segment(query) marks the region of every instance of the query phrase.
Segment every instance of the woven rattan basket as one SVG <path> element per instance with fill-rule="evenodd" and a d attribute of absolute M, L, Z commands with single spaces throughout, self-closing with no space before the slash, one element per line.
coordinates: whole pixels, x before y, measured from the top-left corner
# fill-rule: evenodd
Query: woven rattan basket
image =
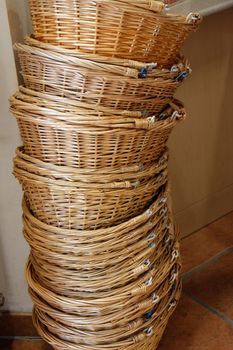
<path fill-rule="evenodd" d="M 157 286 L 153 285 L 152 289 L 154 292 L 149 299 L 142 293 L 137 305 L 131 306 L 134 310 L 134 320 L 130 315 L 130 306 L 122 307 L 117 318 L 122 317 L 120 322 L 115 320 L 116 314 L 109 303 L 109 316 L 96 313 L 94 316 L 90 316 L 86 318 L 77 314 L 71 314 L 66 310 L 60 311 L 49 304 L 54 302 L 54 298 L 58 300 L 59 305 L 63 303 L 59 296 L 52 295 L 49 291 L 40 286 L 40 283 L 30 262 L 27 269 L 27 277 L 30 287 L 29 291 L 36 307 L 36 312 L 44 325 L 45 323 L 53 335 L 58 335 L 58 330 L 60 330 L 63 340 L 75 343 L 78 345 L 91 345 L 96 346 L 101 345 L 106 346 L 110 342 L 117 342 L 116 346 L 120 346 L 122 340 L 128 338 L 127 343 L 135 342 L 135 338 L 138 334 L 142 335 L 145 330 L 152 327 L 156 330 L 158 325 L 158 321 L 164 319 L 174 307 L 177 303 L 178 296 L 180 291 L 179 275 L 176 275 L 176 279 L 171 282 L 170 278 L 166 279 Z M 90 323 L 90 319 L 94 321 Z M 85 333 L 85 337 L 81 336 Z M 156 300 L 154 297 L 156 294 Z"/>
<path fill-rule="evenodd" d="M 32 250 L 33 265 L 36 266 L 36 270 L 45 286 L 51 290 L 65 295 L 90 298 L 90 292 L 100 293 L 107 289 L 122 286 L 127 283 L 131 282 L 148 271 L 155 263 L 158 269 L 161 265 L 164 269 L 176 256 L 177 249 L 173 246 L 174 236 L 171 230 L 172 225 L 164 222 L 165 210 L 165 206 L 158 205 L 158 209 L 147 222 L 132 230 L 129 223 L 128 233 L 118 239 L 109 238 L 105 237 L 106 242 L 94 243 L 80 244 L 76 238 L 76 231 L 70 233 L 65 241 L 60 235 L 56 240 L 56 235 L 51 232 L 48 227 L 46 231 L 34 223 L 34 218 L 29 215 L 24 217 L 24 235 Z"/>
<path fill-rule="evenodd" d="M 89 61 L 91 61 L 91 66 L 94 62 L 102 65 L 97 65 L 98 69 L 105 67 L 104 70 L 106 70 L 106 63 L 109 68 L 108 72 L 113 72 L 116 74 L 124 76 L 128 76 L 136 78 L 141 77 L 156 77 L 157 73 L 161 74 L 161 68 L 165 77 L 167 73 L 169 78 L 171 78 L 171 74 L 172 68 L 174 65 L 174 78 L 177 74 L 177 69 L 182 72 L 184 60 L 183 62 L 180 57 L 181 56 L 177 56 L 170 66 L 165 67 L 160 65 L 154 62 L 147 62 L 137 61 L 129 59 L 116 57 L 104 56 L 72 49 L 68 49 L 61 46 L 53 45 L 37 40 L 32 35 L 24 37 L 24 43 L 27 45 L 39 48 L 39 49 L 48 50 L 55 53 L 61 54 L 67 56 L 65 57 L 78 58 L 82 63 L 85 59 L 85 64 Z M 122 71 L 122 67 L 129 69 Z M 117 66 L 115 72 L 113 66 Z M 178 64 L 181 60 L 183 65 Z"/>
<path fill-rule="evenodd" d="M 66 57 L 70 56 L 72 61 L 74 57 L 75 58 L 79 59 L 79 63 L 85 62 L 85 68 L 93 68 L 93 62 L 98 63 L 95 68 L 102 69 L 106 72 L 109 72 L 124 76 L 132 77 L 136 78 L 141 77 L 141 78 L 163 76 L 164 78 L 168 77 L 171 78 L 173 72 L 173 77 L 177 77 L 177 72 L 182 72 L 184 68 L 185 61 L 178 55 L 173 61 L 169 67 L 162 66 L 157 63 L 153 62 L 145 62 L 122 58 L 115 57 L 103 56 L 96 54 L 84 52 L 82 51 L 64 48 L 63 46 L 58 46 L 47 43 L 37 40 L 32 35 L 24 37 L 24 43 L 27 45 L 62 55 L 56 56 L 60 58 L 66 56 Z M 91 61 L 91 66 L 86 66 L 88 61 Z M 78 64 L 77 59 L 74 63 Z M 128 70 L 122 69 L 124 67 Z"/>
<path fill-rule="evenodd" d="M 122 312 L 125 308 L 125 319 L 130 322 L 140 317 L 152 309 L 155 304 L 161 302 L 173 285 L 177 285 L 177 280 L 179 277 L 180 266 L 178 262 L 180 258 L 172 259 L 168 259 L 166 264 L 160 264 L 155 273 L 155 268 L 146 273 L 144 277 L 139 276 L 135 281 L 119 286 L 113 283 L 112 288 L 98 293 L 93 287 L 92 293 L 89 286 L 89 297 L 81 293 L 76 296 L 65 296 L 49 289 L 41 284 L 41 280 L 35 268 L 34 261 L 30 256 L 27 272 L 27 278 L 30 288 L 51 307 L 74 316 L 72 320 L 76 320 L 76 327 L 86 329 L 94 327 L 97 330 L 108 329 L 113 326 L 117 328 L 121 326 L 122 322 Z M 132 293 L 136 285 L 140 285 L 144 285 L 137 294 Z M 86 317 L 89 317 L 90 326 Z M 114 320 L 110 320 L 114 314 Z M 87 287 L 90 283 L 86 281 Z M 132 297 L 128 297 L 131 293 Z"/>
<path fill-rule="evenodd" d="M 161 250 L 155 252 L 154 245 L 144 244 L 134 244 L 132 248 L 134 248 L 135 252 L 133 261 L 130 261 L 130 257 L 132 256 L 132 249 L 129 258 L 120 264 L 111 266 L 101 269 L 95 269 L 86 271 L 81 269 L 82 268 L 69 270 L 67 262 L 64 266 L 59 266 L 46 262 L 45 258 L 40 259 L 38 248 L 42 242 L 37 243 L 34 233 L 30 233 L 27 226 L 25 225 L 24 233 L 27 240 L 33 250 L 31 257 L 33 265 L 40 279 L 42 285 L 52 291 L 61 295 L 71 297 L 75 297 L 79 298 L 88 294 L 90 299 L 91 293 L 97 295 L 109 288 L 116 288 L 130 283 L 137 278 L 148 271 L 153 264 L 165 267 L 170 263 L 169 254 L 171 254 L 170 243 L 167 238 L 165 230 L 161 232 L 156 248 Z M 62 255 L 55 252 L 50 253 L 43 251 L 43 256 L 48 255 Z M 120 254 L 120 251 L 116 251 L 116 254 Z M 122 305 L 118 307 L 123 307 Z"/>
<path fill-rule="evenodd" d="M 20 86 L 18 92 L 11 98 L 11 102 L 16 106 L 23 107 L 22 103 L 30 103 L 32 112 L 36 108 L 38 107 L 44 108 L 44 112 L 50 115 L 54 116 L 54 112 L 49 110 L 51 109 L 56 111 L 56 119 L 65 121 L 70 120 L 70 121 L 75 120 L 75 122 L 84 125 L 86 121 L 88 125 L 96 126 L 111 127 L 123 126 L 126 128 L 130 128 L 135 127 L 140 128 L 145 126 L 150 127 L 151 121 L 153 121 L 154 117 L 158 118 L 159 114 L 161 113 L 161 109 L 165 109 L 173 100 L 169 99 L 151 98 L 145 100 L 150 102 L 147 106 L 149 110 L 144 109 L 132 111 L 132 110 L 110 108 L 112 107 L 97 106 L 98 108 L 93 104 L 86 103 L 71 99 L 39 92 Z M 150 113 L 150 106 L 153 107 L 154 113 Z"/>
<path fill-rule="evenodd" d="M 43 307 L 47 311 L 42 311 L 40 307 L 36 307 L 35 310 L 34 317 L 41 322 L 37 323 L 34 318 L 35 325 L 40 335 L 48 341 L 51 345 L 56 346 L 56 349 L 64 349 L 68 347 L 72 349 L 109 349 L 109 343 L 112 349 L 148 349 L 148 338 L 150 339 L 151 345 L 149 348 L 154 350 L 157 343 L 162 335 L 162 331 L 167 323 L 177 304 L 180 294 L 180 286 L 178 286 L 176 291 L 161 304 L 158 312 L 151 322 L 144 322 L 140 329 L 130 336 L 127 337 L 127 329 L 131 326 L 126 323 L 125 328 L 121 330 L 121 340 L 117 342 L 114 330 L 103 331 L 100 336 L 98 331 L 92 332 L 83 330 L 75 329 L 69 326 L 65 326 L 63 323 L 57 322 L 56 318 L 51 317 L 48 311 L 49 307 Z M 34 292 L 30 292 L 35 303 L 41 305 L 41 301 L 36 297 Z"/>
<path fill-rule="evenodd" d="M 86 66 L 84 61 L 73 57 L 60 54 L 47 50 L 37 48 L 27 45 L 18 44 L 16 47 L 20 58 L 20 64 L 25 86 L 30 89 L 49 94 L 74 99 L 86 103 L 113 108 L 131 110 L 141 110 L 142 108 L 152 113 L 157 112 L 157 106 L 152 105 L 155 100 L 141 103 L 140 100 L 145 99 L 157 98 L 159 103 L 159 111 L 165 106 L 161 104 L 161 98 L 166 105 L 166 99 L 172 98 L 176 89 L 181 83 L 184 77 L 188 75 L 190 71 L 189 64 L 181 62 L 173 67 L 171 72 L 164 70 L 154 70 L 155 77 L 141 79 L 139 78 L 135 79 L 128 77 L 119 77 L 114 71 L 116 66 L 113 66 L 113 72 L 107 70 L 108 65 L 104 64 L 94 64 L 91 66 L 92 61 L 87 61 Z"/>
<path fill-rule="evenodd" d="M 123 1 L 99 0 L 94 1 L 90 0 L 77 0 L 70 2 L 62 0 L 29 0 L 32 19 L 34 36 L 39 40 L 57 45 L 61 45 L 67 48 L 76 49 L 90 53 L 113 57 L 113 56 L 149 62 L 157 62 L 164 65 L 172 63 L 188 35 L 196 29 L 201 17 L 193 13 L 186 18 L 181 16 L 171 15 L 161 12 L 164 5 L 158 1 L 134 1 L 127 0 Z"/>
<path fill-rule="evenodd" d="M 161 154 L 165 148 L 169 136 L 172 130 L 177 123 L 185 118 L 185 112 L 181 103 L 177 102 L 170 105 L 166 112 L 159 116 L 165 120 L 157 120 L 152 118 L 150 122 L 134 123 L 137 127 L 131 128 L 124 123 L 115 125 L 105 123 L 106 127 L 98 127 L 96 122 L 81 122 L 79 117 L 69 113 L 60 113 L 56 110 L 44 107 L 40 107 L 33 103 L 25 102 L 15 97 L 11 99 L 11 110 L 17 119 L 26 154 L 44 161 L 55 164 L 81 168 L 100 168 L 129 166 L 135 164 L 149 164 L 156 160 Z"/>
<path fill-rule="evenodd" d="M 142 180 L 146 180 L 151 178 L 166 168 L 169 156 L 167 148 L 158 160 L 150 166 L 144 167 L 142 164 L 128 167 L 110 168 L 104 168 L 93 170 L 75 168 L 63 166 L 58 166 L 51 163 L 46 163 L 30 156 L 26 154 L 23 147 L 16 148 L 16 157 L 14 158 L 14 162 L 19 169 L 27 170 L 28 172 L 53 179 L 63 180 L 73 182 L 80 182 L 84 184 L 94 183 L 105 184 L 109 187 L 116 188 L 122 188 L 122 182 L 124 182 L 124 188 L 131 188 L 132 185 L 137 186 Z"/>
<path fill-rule="evenodd" d="M 125 280 L 125 284 L 121 286 L 113 282 L 112 286 L 104 291 L 96 291 L 92 284 L 92 291 L 88 280 L 82 280 L 89 287 L 86 293 L 90 296 L 85 298 L 85 294 L 80 292 L 73 296 L 66 296 L 60 293 L 53 288 L 53 291 L 49 289 L 49 286 L 45 285 L 43 278 L 41 281 L 41 275 L 36 271 L 37 263 L 33 260 L 33 265 L 36 275 L 35 279 L 29 280 L 29 285 L 45 300 L 54 307 L 62 311 L 77 315 L 79 315 L 81 321 L 83 317 L 91 316 L 97 325 L 103 323 L 108 323 L 110 315 L 115 313 L 114 322 L 118 323 L 121 321 L 121 317 L 120 313 L 124 307 L 128 309 L 128 317 L 134 317 L 135 307 L 138 303 L 142 294 L 147 301 L 142 304 L 141 306 L 149 311 L 151 306 L 156 302 L 152 296 L 156 288 L 158 288 L 164 280 L 168 280 L 171 286 L 174 276 L 178 275 L 177 265 L 175 264 L 175 260 L 170 256 L 166 250 L 166 259 L 161 259 L 161 263 L 158 268 L 152 267 L 145 275 L 140 275 L 133 281 L 129 281 Z M 126 293 L 130 294 L 135 288 L 135 286 L 149 284 L 148 280 L 152 281 L 151 285 L 145 290 L 130 299 L 126 297 Z M 42 283 L 38 284 L 35 280 L 39 278 Z M 100 316 L 101 319 L 99 323 L 95 316 Z M 164 265 L 162 262 L 163 260 L 167 262 Z M 159 301 L 162 294 L 159 294 Z M 106 277 L 103 283 L 105 283 Z"/>
<path fill-rule="evenodd" d="M 137 301 L 134 297 L 131 304 L 129 299 L 127 299 L 128 303 L 125 304 L 124 298 L 121 303 L 119 301 L 119 308 L 111 308 L 111 304 L 114 305 L 114 294 L 111 298 L 93 299 L 90 301 L 86 300 L 86 305 L 93 305 L 85 308 L 83 313 L 80 308 L 80 311 L 70 312 L 66 309 L 66 305 L 74 304 L 75 299 L 70 297 L 64 297 L 58 294 L 52 292 L 42 286 L 33 266 L 29 262 L 26 273 L 26 275 L 30 288 L 34 303 L 42 310 L 52 317 L 57 319 L 57 321 L 70 326 L 76 329 L 97 331 L 101 333 L 101 331 L 114 329 L 115 335 L 128 332 L 132 334 L 137 329 L 144 326 L 145 319 L 142 317 L 163 301 L 168 291 L 173 290 L 177 285 L 179 278 L 179 264 L 174 266 L 173 270 L 167 270 L 167 278 L 166 278 L 158 283 L 153 282 L 148 290 L 143 292 L 138 296 Z M 102 314 L 99 306 L 99 302 L 102 302 L 102 310 L 104 307 L 104 303 L 106 303 L 106 310 L 108 310 L 109 314 Z M 170 277 L 173 271 L 176 271 L 176 276 L 172 281 Z M 114 293 L 118 293 L 116 289 Z M 111 319 L 111 315 L 115 317 Z M 127 322 L 127 326 L 123 324 Z M 120 304 L 123 305 L 120 309 Z M 76 300 L 76 304 L 79 304 Z M 57 305 L 54 307 L 51 305 Z M 125 313 L 123 318 L 124 311 Z"/>
<path fill-rule="evenodd" d="M 124 182 L 116 184 L 114 189 L 114 183 L 108 184 L 73 182 L 55 179 L 54 180 L 47 177 L 33 174 L 25 170 L 19 169 L 15 163 L 14 174 L 21 184 L 31 208 L 36 217 L 48 224 L 53 225 L 58 227 L 80 229 L 94 229 L 102 227 L 108 227 L 121 222 L 141 213 L 148 204 L 153 198 L 158 190 L 167 180 L 167 168 L 149 180 L 143 180 L 137 183 L 133 182 L 130 187 Z"/>
<path fill-rule="evenodd" d="M 151 252 L 150 245 L 157 236 L 158 233 L 153 231 L 155 226 L 159 228 L 163 225 L 162 227 L 167 228 L 170 219 L 169 194 L 166 186 L 160 190 L 159 196 L 149 208 L 141 214 L 118 225 L 107 228 L 96 229 L 93 236 L 93 230 L 77 230 L 65 229 L 45 224 L 34 217 L 25 202 L 23 206 L 25 230 L 29 231 L 28 235 L 35 250 L 38 245 L 38 252 L 41 247 L 41 258 L 51 252 L 52 256 L 47 256 L 47 260 L 52 262 L 53 254 L 57 266 L 65 266 L 67 262 L 70 268 L 79 269 L 90 269 L 94 267 L 106 268 L 108 266 L 112 266 L 116 263 L 121 262 L 128 258 L 134 256 L 134 250 L 127 251 L 128 255 L 118 255 L 115 251 L 126 249 L 130 245 L 136 244 L 140 240 L 145 239 L 145 242 L 141 242 L 139 249 L 148 247 L 148 252 Z M 74 257 L 66 260 L 69 252 L 75 252 Z M 103 254 L 109 254 L 108 259 L 103 259 Z M 74 265 L 78 258 L 79 266 Z M 156 247 L 152 244 L 153 249 Z"/>

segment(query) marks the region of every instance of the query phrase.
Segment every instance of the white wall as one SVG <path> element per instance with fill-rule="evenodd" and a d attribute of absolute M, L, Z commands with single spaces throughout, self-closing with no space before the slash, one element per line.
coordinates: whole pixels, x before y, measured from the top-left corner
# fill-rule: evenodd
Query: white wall
<path fill-rule="evenodd" d="M 9 310 L 15 310 L 26 311 L 31 309 L 31 304 L 27 292 L 26 284 L 24 278 L 24 266 L 28 250 L 27 246 L 22 236 L 21 221 L 21 211 L 20 204 L 22 193 L 20 188 L 17 182 L 12 175 L 12 160 L 16 146 L 20 144 L 18 129 L 15 120 L 9 112 L 8 100 L 9 96 L 15 92 L 17 88 L 17 79 L 13 54 L 10 34 L 7 17 L 5 2 L 1 0 L 0 3 L 0 95 L 0 104 L 1 108 L 0 113 L 1 117 L 0 138 L 0 291 L 4 293 L 6 301 L 4 308 Z"/>

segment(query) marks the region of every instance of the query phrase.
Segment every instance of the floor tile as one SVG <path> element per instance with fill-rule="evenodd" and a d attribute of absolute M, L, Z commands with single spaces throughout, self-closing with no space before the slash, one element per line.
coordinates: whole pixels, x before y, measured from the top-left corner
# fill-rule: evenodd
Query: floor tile
<path fill-rule="evenodd" d="M 37 333 L 33 325 L 31 315 L 19 314 L 13 314 L 5 312 L 1 313 L 3 314 L 0 313 L 0 336 L 37 336 Z"/>
<path fill-rule="evenodd" d="M 212 223 L 211 222 L 211 226 L 214 230 L 218 230 L 226 234 L 224 235 L 227 237 L 228 237 L 233 234 L 233 211 L 229 213 L 221 218 L 217 220 Z"/>
<path fill-rule="evenodd" d="M 177 309 L 174 314 L 169 323 L 162 340 L 157 350 L 233 350 L 233 327 L 216 316 L 186 296 L 183 295 Z"/>
<path fill-rule="evenodd" d="M 184 273 L 201 264 L 207 260 L 211 258 L 225 249 L 233 245 L 233 213 L 231 213 L 226 216 L 220 219 L 182 240 L 181 245 L 181 250 L 183 265 L 183 271 Z"/>
<path fill-rule="evenodd" d="M 184 290 L 193 295 L 207 304 L 212 307 L 217 309 L 221 312 L 227 315 L 227 317 L 233 320 L 233 252 L 225 255 L 220 258 L 212 264 L 191 275 L 188 279 L 185 279 L 184 284 Z"/>
<path fill-rule="evenodd" d="M 9 341 L 4 340 L 4 341 L 0 339 L 0 349 L 3 350 L 52 350 L 52 347 L 45 343 L 44 341 L 40 340 L 15 340 Z"/>

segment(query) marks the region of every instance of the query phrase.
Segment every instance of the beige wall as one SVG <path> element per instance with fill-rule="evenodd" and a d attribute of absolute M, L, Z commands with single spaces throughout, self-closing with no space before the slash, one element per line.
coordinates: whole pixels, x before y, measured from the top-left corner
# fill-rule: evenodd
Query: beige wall
<path fill-rule="evenodd" d="M 232 136 L 233 122 L 231 115 L 233 105 L 231 96 L 233 88 L 233 59 L 232 24 L 233 8 L 224 12 L 213 15 L 207 18 L 199 31 L 191 37 L 185 48 L 185 55 L 190 59 L 194 73 L 185 83 L 177 95 L 185 101 L 188 113 L 188 119 L 174 131 L 170 143 L 171 148 L 170 169 L 172 182 L 175 217 L 180 224 L 183 236 L 202 226 L 233 209 L 233 140 Z M 4 36 L 0 35 L 0 56 L 1 124 L 0 139 L 1 165 L 0 224 L 0 291 L 4 292 L 6 299 L 5 309 L 10 309 L 16 311 L 29 311 L 31 307 L 23 274 L 23 270 L 28 250 L 21 233 L 21 211 L 20 207 L 21 191 L 19 186 L 11 174 L 12 168 L 12 159 L 15 147 L 20 143 L 16 124 L 8 111 L 8 97 L 16 88 L 17 83 L 10 38 L 5 15 L 4 1 L 0 1 L 0 29 Z M 26 0 L 7 0 L 13 41 L 21 40 L 24 35 L 29 31 L 30 26 L 25 8 Z"/>
<path fill-rule="evenodd" d="M 28 0 L 5 0 L 6 2 L 9 21 L 12 38 L 14 42 L 19 41 L 21 41 L 24 36 L 31 31 L 29 11 L 28 4 Z"/>
<path fill-rule="evenodd" d="M 184 101 L 187 109 L 188 116 L 186 121 L 174 131 L 170 142 L 171 150 L 171 159 L 170 166 L 173 189 L 174 212 L 181 229 L 183 236 L 203 226 L 229 211 L 233 210 L 233 104 L 233 35 L 233 8 L 206 18 L 198 32 L 191 37 L 184 49 L 185 56 L 189 58 L 193 71 L 191 76 L 180 89 L 177 95 Z"/>
<path fill-rule="evenodd" d="M 21 210 L 20 205 L 22 193 L 18 184 L 12 175 L 12 160 L 16 146 L 20 144 L 18 130 L 15 121 L 9 112 L 8 99 L 11 94 L 13 94 L 17 87 L 17 79 L 9 29 L 6 9 L 4 1 L 0 1 L 0 97 L 0 160 L 0 291 L 4 293 L 6 300 L 4 308 L 13 310 L 24 311 L 30 310 L 31 306 L 24 277 L 24 266 L 26 258 L 28 254 L 28 248 L 22 236 L 21 219 Z"/>

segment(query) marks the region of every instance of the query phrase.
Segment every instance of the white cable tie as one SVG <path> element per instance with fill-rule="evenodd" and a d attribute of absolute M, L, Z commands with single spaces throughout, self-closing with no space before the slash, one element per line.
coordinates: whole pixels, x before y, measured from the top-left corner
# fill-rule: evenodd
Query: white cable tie
<path fill-rule="evenodd" d="M 156 234 L 153 232 L 152 232 L 147 236 L 146 240 L 149 241 L 154 240 L 156 238 Z"/>
<path fill-rule="evenodd" d="M 155 304 L 159 302 L 160 298 L 155 292 L 152 296 L 152 303 Z"/>
<path fill-rule="evenodd" d="M 151 263 L 150 259 L 145 259 L 144 264 L 144 265 L 149 266 L 151 265 Z"/>
<path fill-rule="evenodd" d="M 165 204 L 167 201 L 167 197 L 161 197 L 159 201 L 159 204 Z"/>
<path fill-rule="evenodd" d="M 151 276 L 150 279 L 149 278 L 146 282 L 145 280 L 145 285 L 147 286 L 151 286 L 153 281 L 153 279 Z"/>
<path fill-rule="evenodd" d="M 146 329 L 145 328 L 145 332 L 147 336 L 152 336 L 153 334 L 153 328 L 151 327 Z"/>

